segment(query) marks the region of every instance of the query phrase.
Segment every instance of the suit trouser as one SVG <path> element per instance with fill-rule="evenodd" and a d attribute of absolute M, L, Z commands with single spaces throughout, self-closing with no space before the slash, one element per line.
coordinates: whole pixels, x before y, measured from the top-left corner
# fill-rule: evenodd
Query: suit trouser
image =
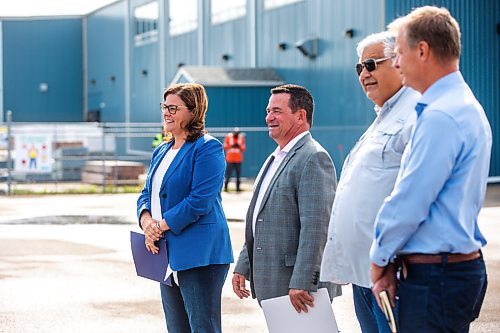
<path fill-rule="evenodd" d="M 164 310 L 168 332 L 175 333 L 221 333 L 221 298 L 222 288 L 229 269 L 229 264 L 224 264 L 220 265 L 210 265 L 177 272 L 179 285 L 172 283 L 172 287 L 160 284 L 163 308 Z"/>
<path fill-rule="evenodd" d="M 406 277 L 401 276 L 398 286 L 399 306 L 399 331 L 403 333 L 467 332 L 472 321 L 478 317 L 487 287 L 487 277 L 485 264 L 482 257 L 477 259 L 458 263 L 420 264 L 412 264 L 406 265 L 407 272 Z"/>

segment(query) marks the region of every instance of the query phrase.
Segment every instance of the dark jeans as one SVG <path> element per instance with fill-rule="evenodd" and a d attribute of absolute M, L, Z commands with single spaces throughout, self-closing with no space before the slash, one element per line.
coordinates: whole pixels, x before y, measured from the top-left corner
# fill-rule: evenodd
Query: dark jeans
<path fill-rule="evenodd" d="M 241 163 L 227 163 L 225 177 L 225 185 L 224 187 L 227 192 L 228 188 L 228 184 L 234 170 L 236 174 L 236 187 L 237 191 L 240 191 L 240 185 L 241 167 Z"/>
<path fill-rule="evenodd" d="M 191 269 L 178 272 L 179 287 L 174 282 L 171 287 L 160 284 L 163 307 L 166 319 L 167 328 L 170 333 L 221 333 L 221 294 L 223 285 L 229 269 L 229 264 L 222 265 L 210 265 Z"/>
<path fill-rule="evenodd" d="M 412 264 L 407 266 L 408 273 L 406 278 L 401 277 L 398 288 L 399 302 L 399 323 L 400 331 L 406 333 L 419 332 L 433 333 L 442 332 L 468 332 L 470 323 L 478 317 L 487 287 L 487 275 L 484 261 L 482 257 L 478 259 L 459 263 L 423 264 Z"/>
<path fill-rule="evenodd" d="M 362 331 L 364 333 L 391 333 L 386 317 L 378 305 L 374 296 L 370 288 L 361 287 L 353 284 L 353 296 L 356 315 Z M 397 322 L 397 306 L 394 310 L 394 314 Z"/>

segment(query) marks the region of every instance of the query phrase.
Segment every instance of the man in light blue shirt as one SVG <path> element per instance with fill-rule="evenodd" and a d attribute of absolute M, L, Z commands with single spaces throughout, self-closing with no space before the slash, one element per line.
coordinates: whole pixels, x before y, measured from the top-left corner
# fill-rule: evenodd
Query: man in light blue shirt
<path fill-rule="evenodd" d="M 394 190 L 384 203 L 377 217 L 375 225 L 375 238 L 371 249 L 373 293 L 377 296 L 381 290 L 387 289 L 394 299 L 396 284 L 393 261 L 397 255 L 403 266 L 398 282 L 399 310 L 399 327 L 402 332 L 468 332 L 470 323 L 479 315 L 487 284 L 485 265 L 480 250 L 487 242 L 478 227 L 477 218 L 484 199 L 490 159 L 492 138 L 490 126 L 483 110 L 458 70 L 460 51 L 460 32 L 458 24 L 446 9 L 427 6 L 416 9 L 406 16 L 392 23 L 389 28 L 397 31 L 395 66 L 401 70 L 404 85 L 412 87 L 423 94 L 416 108 L 417 123 L 406 151 Z"/>
<path fill-rule="evenodd" d="M 376 118 L 351 151 L 344 164 L 337 189 L 329 224 L 328 237 L 323 256 L 320 280 L 342 283 L 352 283 L 354 304 L 357 318 L 364 333 L 391 333 L 386 318 L 378 306 L 370 288 L 370 262 L 369 252 L 373 237 L 373 229 L 376 216 L 384 200 L 392 191 L 398 172 L 403 152 L 409 140 L 416 118 L 414 108 L 422 95 L 408 87 L 403 87 L 399 70 L 392 66 L 391 61 L 394 54 L 396 34 L 391 32 L 382 32 L 370 35 L 361 41 L 357 47 L 359 62 L 356 66 L 359 82 L 367 97 L 375 103 Z"/>

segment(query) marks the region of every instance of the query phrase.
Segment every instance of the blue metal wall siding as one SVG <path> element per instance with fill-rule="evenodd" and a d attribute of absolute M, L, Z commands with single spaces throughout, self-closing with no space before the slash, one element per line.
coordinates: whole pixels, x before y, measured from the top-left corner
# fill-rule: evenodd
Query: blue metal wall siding
<path fill-rule="evenodd" d="M 308 88 L 314 96 L 316 107 L 312 132 L 318 140 L 331 154 L 339 172 L 346 155 L 374 118 L 373 103 L 367 99 L 359 84 L 353 65 L 359 60 L 355 50 L 358 42 L 367 35 L 384 29 L 383 12 L 383 2 L 355 0 L 351 1 L 335 1 L 308 0 L 269 11 L 264 11 L 262 17 L 262 29 L 259 35 L 258 62 L 260 67 L 275 67 L 286 82 L 301 84 Z M 319 38 L 319 56 L 312 60 L 306 58 L 293 46 L 295 42 L 311 36 Z M 344 32 L 349 29 L 354 29 L 354 38 L 344 38 Z M 289 47 L 284 51 L 279 51 L 276 46 L 280 43 L 286 43 Z"/>
<path fill-rule="evenodd" d="M 265 118 L 266 114 L 265 110 L 267 105 L 270 94 L 270 87 L 206 87 L 209 100 L 209 106 L 206 119 L 206 123 L 207 127 L 241 127 L 266 127 Z M 242 176 L 255 177 L 266 158 L 275 149 L 276 144 L 273 140 L 269 138 L 267 130 L 259 132 L 246 132 L 246 143 L 247 147 L 244 157 L 244 162 L 242 166 Z M 219 139 L 223 141 L 224 137 L 220 135 Z"/>
<path fill-rule="evenodd" d="M 3 54 L 4 110 L 13 110 L 13 121 L 39 121 L 50 122 L 81 121 L 83 104 L 82 87 L 83 74 L 82 61 L 82 28 L 81 19 L 53 19 L 51 20 L 3 20 Z M 39 89 L 40 83 L 48 83 L 48 91 L 42 93 Z"/>
<path fill-rule="evenodd" d="M 500 19 L 500 2 L 493 0 L 468 0 L 456 1 L 452 0 L 414 1 L 388 0 L 387 5 L 387 23 L 399 16 L 405 15 L 414 8 L 425 5 L 433 5 L 446 7 L 457 20 L 460 25 L 462 36 L 462 52 L 460 60 L 460 70 L 477 98 L 483 106 L 492 127 L 493 139 L 492 157 L 490 168 L 490 176 L 500 176 L 500 144 L 499 140 L 500 128 L 500 103 L 499 99 L 500 83 L 500 67 L 498 63 L 500 51 L 499 35 L 496 30 Z"/>
<path fill-rule="evenodd" d="M 158 104 L 162 101 L 162 87 L 160 87 L 159 54 L 158 43 L 156 42 L 136 47 L 132 46 L 133 54 L 131 68 L 131 111 L 130 122 L 148 122 L 161 120 L 161 112 Z"/>
<path fill-rule="evenodd" d="M 265 122 L 266 110 L 270 94 L 271 87 L 206 87 L 209 100 L 209 105 L 206 122 L 208 127 L 262 127 L 266 126 Z"/>
<path fill-rule="evenodd" d="M 88 110 L 101 110 L 101 121 L 108 122 L 125 122 L 125 98 L 124 93 L 125 76 L 124 33 L 125 11 L 125 2 L 120 2 L 107 7 L 87 17 L 87 73 Z"/>
<path fill-rule="evenodd" d="M 270 138 L 267 131 L 262 131 L 258 132 L 245 132 L 246 146 L 246 150 L 244 153 L 244 158 L 242 166 L 242 176 L 246 177 L 255 178 L 266 159 L 276 148 L 277 144 Z M 225 138 L 221 137 L 219 138 L 221 141 Z"/>
<path fill-rule="evenodd" d="M 274 9 L 262 11 L 260 33 L 257 39 L 259 44 L 258 50 L 257 61 L 259 67 L 266 67 L 272 65 L 276 67 L 307 68 L 310 62 L 293 48 L 293 44 L 299 40 L 308 37 L 314 32 L 308 24 L 307 14 L 310 9 L 309 1 L 303 1 Z M 286 51 L 280 51 L 277 46 L 281 43 L 286 43 L 287 47 Z"/>
<path fill-rule="evenodd" d="M 207 48 L 205 53 L 206 65 L 230 67 L 244 67 L 250 65 L 250 54 L 249 45 L 247 16 L 242 18 L 215 25 L 210 25 L 208 36 L 209 40 Z M 229 55 L 229 60 L 225 61 L 222 58 L 223 53 Z"/>
<path fill-rule="evenodd" d="M 197 30 L 180 35 L 171 37 L 167 37 L 166 45 L 166 81 L 167 85 L 171 82 L 178 69 L 179 64 L 190 65 L 198 65 L 197 50 Z"/>
<path fill-rule="evenodd" d="M 156 41 L 138 46 L 134 46 L 134 19 L 133 15 L 135 7 L 151 2 L 150 0 L 130 0 L 130 15 L 129 20 L 130 28 L 130 58 L 131 64 L 129 65 L 130 71 L 130 102 L 130 122 L 150 122 L 161 121 L 161 113 L 159 108 L 159 104 L 162 99 L 162 88 L 160 85 L 159 43 Z"/>

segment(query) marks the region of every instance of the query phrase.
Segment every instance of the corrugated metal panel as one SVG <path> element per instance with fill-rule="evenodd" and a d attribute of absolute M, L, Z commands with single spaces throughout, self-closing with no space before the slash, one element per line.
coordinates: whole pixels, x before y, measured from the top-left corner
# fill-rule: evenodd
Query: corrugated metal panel
<path fill-rule="evenodd" d="M 259 32 L 258 63 L 260 67 L 274 67 L 286 82 L 304 85 L 311 91 L 315 99 L 316 107 L 314 118 L 313 133 L 332 156 L 339 172 L 345 156 L 357 139 L 368 126 L 374 118 L 373 103 L 367 99 L 358 82 L 359 81 L 353 67 L 358 60 L 355 49 L 358 42 L 367 35 L 384 29 L 383 12 L 383 1 L 342 0 L 338 1 L 304 0 L 306 1 L 262 12 L 262 26 Z M 319 37 L 319 56 L 312 60 L 305 57 L 294 47 L 295 42 L 310 37 Z M 351 29 L 354 33 L 353 38 L 346 38 L 344 32 Z M 279 43 L 285 43 L 288 47 L 283 52 L 278 49 Z"/>
<path fill-rule="evenodd" d="M 433 5 L 446 7 L 457 20 L 461 27 L 462 39 L 462 52 L 460 60 L 460 70 L 476 96 L 483 106 L 490 122 L 493 134 L 493 143 L 490 176 L 500 176 L 500 144 L 499 140 L 500 128 L 500 103 L 499 99 L 500 83 L 500 66 L 498 62 L 500 53 L 499 34 L 496 29 L 500 21 L 500 2 L 493 0 L 485 0 L 481 1 L 471 0 L 456 1 L 452 0 L 417 1 L 397 0 L 387 0 L 387 23 L 396 17 L 407 14 L 413 8 L 424 5 Z"/>
<path fill-rule="evenodd" d="M 247 16 L 242 18 L 215 25 L 210 25 L 208 30 L 208 41 L 207 45 L 209 45 L 205 51 L 205 65 L 215 65 L 229 67 L 242 67 L 250 65 L 249 38 L 246 36 L 249 36 L 247 20 Z M 222 59 L 222 55 L 227 55 L 230 57 L 226 60 Z"/>
<path fill-rule="evenodd" d="M 82 24 L 81 19 L 56 19 L 44 20 L 3 20 L 3 54 L 4 110 L 13 110 L 13 121 L 35 121 L 52 122 L 81 121 L 83 117 L 82 74 Z M 44 83 L 48 84 L 46 92 L 41 91 L 39 86 Z"/>
<path fill-rule="evenodd" d="M 93 13 L 87 17 L 87 72 L 88 110 L 99 110 L 101 113 L 101 121 L 108 122 L 125 122 L 124 89 L 125 79 L 124 46 L 125 2 L 120 2 Z"/>
<path fill-rule="evenodd" d="M 277 145 L 269 136 L 267 131 L 246 131 L 243 127 L 243 132 L 245 133 L 246 143 L 246 150 L 244 154 L 244 160 L 242 166 L 242 177 L 255 178 L 267 157 L 273 152 Z M 225 137 L 221 136 L 217 138 L 222 142 Z"/>
<path fill-rule="evenodd" d="M 178 69 L 179 64 L 188 65 L 198 65 L 197 52 L 197 31 L 187 33 L 172 37 L 168 37 L 166 43 L 166 82 L 169 83 L 173 78 Z"/>
<path fill-rule="evenodd" d="M 206 87 L 209 100 L 209 116 L 207 116 L 207 126 L 212 127 L 246 127 L 253 126 L 260 127 L 265 126 L 266 107 L 270 96 L 270 87 L 240 87 L 236 88 L 220 87 Z"/>
<path fill-rule="evenodd" d="M 132 44 L 132 53 L 131 58 L 132 60 L 130 78 L 131 77 L 131 111 L 130 122 L 148 122 L 161 120 L 161 112 L 159 108 L 159 104 L 162 100 L 162 87 L 160 87 L 159 56 L 158 43 L 157 42 L 135 47 Z"/>
<path fill-rule="evenodd" d="M 162 91 L 163 87 L 160 86 L 160 75 L 159 50 L 159 43 L 157 38 L 143 44 L 134 44 L 134 29 L 130 29 L 131 34 L 130 39 L 130 90 L 130 122 L 150 122 L 161 121 L 161 112 L 159 108 L 159 104 L 162 99 Z M 147 0 L 130 0 L 131 15 L 129 22 L 133 28 L 134 20 L 134 9 L 151 1 Z"/>
<path fill-rule="evenodd" d="M 228 131 L 234 127 L 244 128 L 247 127 L 266 127 L 265 119 L 266 115 L 266 108 L 270 94 L 270 87 L 239 87 L 235 88 L 221 87 L 207 87 L 207 93 L 209 100 L 209 106 L 206 119 L 206 123 L 207 127 L 229 127 Z M 255 177 L 260 169 L 265 158 L 272 152 L 276 145 L 268 136 L 268 131 L 262 131 L 258 132 L 246 132 L 246 142 L 247 148 L 241 173 L 245 176 Z M 218 138 L 223 140 L 223 137 Z"/>
<path fill-rule="evenodd" d="M 228 67 L 238 67 L 249 66 L 250 62 L 249 42 L 247 38 L 241 36 L 248 36 L 247 21 L 247 16 L 243 18 L 215 25 L 207 25 L 208 29 L 206 33 L 207 39 L 204 44 L 208 46 L 204 51 L 204 56 L 203 65 L 216 65 Z M 166 62 L 167 66 L 166 71 L 166 76 L 167 82 L 170 82 L 178 69 L 179 64 L 190 65 L 200 65 L 197 56 L 198 51 L 197 46 L 197 38 L 198 30 L 195 31 L 171 37 L 167 37 Z M 222 55 L 229 55 L 228 61 L 222 59 Z"/>

